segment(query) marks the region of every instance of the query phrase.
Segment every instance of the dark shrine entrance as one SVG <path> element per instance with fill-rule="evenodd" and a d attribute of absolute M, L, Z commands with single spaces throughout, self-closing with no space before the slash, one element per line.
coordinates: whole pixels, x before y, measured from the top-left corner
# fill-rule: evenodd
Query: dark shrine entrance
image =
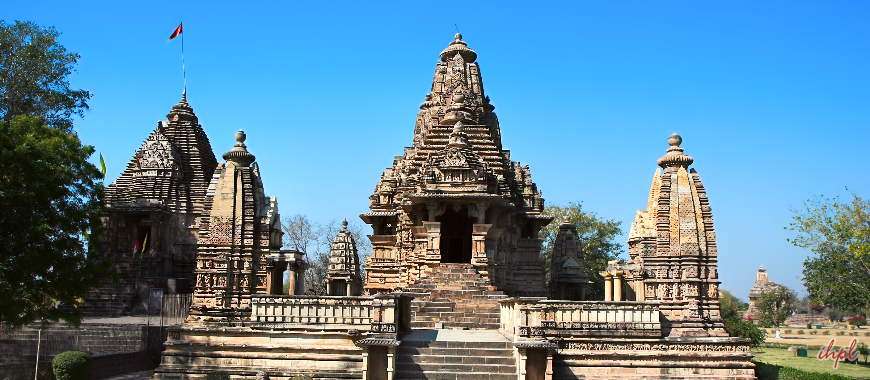
<path fill-rule="evenodd" d="M 468 216 L 468 208 L 464 206 L 456 212 L 452 207 L 448 207 L 444 214 L 438 217 L 437 221 L 441 223 L 441 238 L 440 243 L 441 263 L 471 263 L 473 219 Z"/>

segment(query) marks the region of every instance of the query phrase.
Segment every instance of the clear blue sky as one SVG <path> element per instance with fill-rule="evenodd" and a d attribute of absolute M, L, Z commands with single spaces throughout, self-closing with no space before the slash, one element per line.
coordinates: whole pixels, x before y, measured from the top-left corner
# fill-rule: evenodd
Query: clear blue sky
<path fill-rule="evenodd" d="M 808 253 L 787 243 L 791 210 L 815 194 L 848 195 L 847 189 L 869 198 L 870 122 L 870 3 L 865 1 L 581 2 L 534 4 L 530 2 L 283 2 L 267 5 L 250 2 L 66 2 L 12 1 L 4 3 L 1 19 L 31 21 L 62 31 L 61 44 L 82 55 L 72 85 L 92 92 L 91 110 L 74 128 L 106 158 L 109 180 L 114 180 L 154 127 L 181 98 L 180 40 L 165 41 L 183 19 L 188 95 L 218 157 L 233 145 L 233 133 L 242 127 L 248 134 L 248 146 L 260 163 L 267 195 L 278 197 L 282 215 L 305 214 L 319 221 L 350 219 L 367 210 L 368 198 L 381 174 L 411 141 L 416 113 L 430 87 L 438 54 L 452 40 L 456 23 L 471 48 L 478 52 L 485 88 L 501 121 L 504 147 L 530 169 L 548 204 L 581 201 L 585 209 L 629 226 L 637 209 L 644 208 L 656 161 L 666 151 L 668 135 L 679 132 L 710 195 L 719 245 L 722 287 L 745 299 L 759 265 L 765 265 L 772 280 L 801 291 L 801 265 Z"/>

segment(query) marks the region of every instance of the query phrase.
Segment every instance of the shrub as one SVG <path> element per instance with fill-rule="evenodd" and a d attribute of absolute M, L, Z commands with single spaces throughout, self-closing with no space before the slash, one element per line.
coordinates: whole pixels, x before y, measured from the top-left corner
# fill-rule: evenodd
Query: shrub
<path fill-rule="evenodd" d="M 209 373 L 206 376 L 206 380 L 230 380 L 230 374 L 226 372 L 222 371 L 217 371 Z"/>
<path fill-rule="evenodd" d="M 805 330 L 801 329 L 799 330 L 797 330 L 797 334 L 799 335 L 803 335 L 805 334 Z"/>
<path fill-rule="evenodd" d="M 824 335 L 830 335 L 831 331 L 830 333 L 830 330 L 825 330 L 821 333 Z"/>
<path fill-rule="evenodd" d="M 866 336 L 870 337 L 870 332 L 864 332 L 864 336 Z"/>
<path fill-rule="evenodd" d="M 855 327 L 859 327 L 867 325 L 867 322 L 865 317 L 859 316 L 850 317 L 847 321 L 849 325 Z"/>
<path fill-rule="evenodd" d="M 91 358 L 87 353 L 79 351 L 66 351 L 54 357 L 52 361 L 52 368 L 57 380 L 84 380 L 88 377 L 91 367 Z"/>
<path fill-rule="evenodd" d="M 819 331 L 818 333 L 818 330 L 810 330 L 809 334 L 814 335 L 818 335 Z"/>
<path fill-rule="evenodd" d="M 751 341 L 750 345 L 754 347 L 764 342 L 766 336 L 766 332 L 750 321 L 738 319 L 734 319 L 725 321 L 725 328 L 729 335 L 733 337 L 738 337 L 750 339 Z"/>
<path fill-rule="evenodd" d="M 784 333 L 787 334 L 791 334 L 792 332 L 792 330 L 791 329 L 788 329 L 784 330 Z"/>
<path fill-rule="evenodd" d="M 845 335 L 845 331 L 838 331 L 835 333 L 837 336 L 841 336 Z"/>

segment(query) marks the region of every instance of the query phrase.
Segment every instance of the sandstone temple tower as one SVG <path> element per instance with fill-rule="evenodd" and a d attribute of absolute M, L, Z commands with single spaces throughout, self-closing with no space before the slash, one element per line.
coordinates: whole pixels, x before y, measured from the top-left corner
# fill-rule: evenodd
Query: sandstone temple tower
<path fill-rule="evenodd" d="M 545 295 L 544 268 L 539 253 L 542 242 L 537 232 L 553 218 L 542 215 L 544 201 L 531 178 L 529 168 L 511 160 L 509 151 L 502 148 L 500 127 L 494 109 L 484 92 L 476 54 L 458 35 L 440 55 L 430 93 L 420 107 L 416 120 L 412 146 L 407 148 L 382 175 L 370 200 L 371 211 L 360 217 L 373 228 L 373 255 L 368 260 L 366 290 L 372 293 L 385 293 L 404 288 L 437 271 L 441 263 L 463 263 L 472 265 L 479 274 L 497 288 L 511 295 Z"/>
<path fill-rule="evenodd" d="M 672 324 L 672 336 L 698 335 L 726 336 L 720 316 L 717 265 L 717 249 L 712 214 L 706 191 L 696 171 L 687 167 L 693 163 L 693 158 L 684 154 L 680 145 L 683 139 L 675 133 L 668 140 L 670 147 L 665 155 L 657 161 L 663 170 L 656 171 L 650 192 L 647 209 L 638 211 L 629 233 L 629 263 L 620 269 L 609 270 L 605 280 L 608 287 L 614 281 L 628 280 L 632 284 L 627 290 L 638 301 L 658 301 L 662 312 Z M 614 298 L 623 296 L 614 292 Z"/>
<path fill-rule="evenodd" d="M 112 261 L 122 280 L 120 289 L 112 289 L 107 285 L 90 297 L 85 307 L 97 314 L 116 314 L 134 308 L 133 300 L 138 298 L 140 306 L 147 300 L 149 287 L 169 288 L 173 291 L 188 292 L 193 282 L 194 259 L 197 251 L 197 232 L 204 209 L 207 188 L 217 163 L 208 139 L 187 100 L 185 92 L 180 103 L 175 105 L 164 121 L 159 121 L 155 129 L 135 154 L 120 177 L 106 189 L 103 244 L 102 249 Z"/>
<path fill-rule="evenodd" d="M 304 288 L 301 272 L 306 268 L 301 253 L 293 251 L 281 251 L 282 236 L 276 198 L 265 196 L 258 164 L 254 162 L 255 156 L 248 152 L 244 143 L 246 136 L 242 130 L 236 133 L 237 142 L 231 150 L 223 154 L 226 164 L 220 164 L 214 172 L 213 178 L 209 186 L 198 238 L 199 251 L 196 257 L 196 283 L 190 319 L 206 321 L 244 319 L 250 316 L 251 296 L 257 294 L 280 294 L 283 270 L 290 266 L 291 294 L 300 294 Z"/>

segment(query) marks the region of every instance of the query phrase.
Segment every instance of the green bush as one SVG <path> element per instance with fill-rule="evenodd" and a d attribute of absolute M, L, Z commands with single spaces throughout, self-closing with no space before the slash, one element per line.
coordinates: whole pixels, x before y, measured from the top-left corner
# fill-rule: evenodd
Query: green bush
<path fill-rule="evenodd" d="M 784 330 L 784 333 L 787 334 L 791 334 L 792 332 L 792 330 L 791 329 L 788 329 Z"/>
<path fill-rule="evenodd" d="M 818 335 L 819 331 L 818 333 L 818 330 L 810 330 L 809 334 L 814 335 Z"/>
<path fill-rule="evenodd" d="M 751 341 L 750 345 L 754 347 L 764 342 L 766 337 L 766 332 L 750 321 L 734 318 L 736 319 L 725 320 L 725 328 L 730 336 L 750 339 Z"/>
<path fill-rule="evenodd" d="M 843 331 L 837 331 L 836 334 L 837 336 L 841 336 L 845 335 L 845 332 Z"/>
<path fill-rule="evenodd" d="M 821 333 L 824 335 L 830 335 L 831 331 L 829 330 L 825 330 Z"/>
<path fill-rule="evenodd" d="M 758 362 L 755 362 L 756 368 L 755 373 L 758 380 L 849 380 L 849 378 L 840 375 L 805 371 L 799 369 Z"/>
<path fill-rule="evenodd" d="M 799 335 L 803 335 L 805 334 L 805 330 L 799 329 L 801 330 L 797 330 L 797 334 Z"/>
<path fill-rule="evenodd" d="M 91 358 L 87 353 L 79 351 L 66 351 L 54 357 L 52 361 L 52 368 L 57 380 L 86 380 L 91 368 Z"/>
<path fill-rule="evenodd" d="M 231 378 L 229 373 L 222 371 L 217 371 L 209 373 L 206 376 L 206 380 L 230 380 Z"/>

